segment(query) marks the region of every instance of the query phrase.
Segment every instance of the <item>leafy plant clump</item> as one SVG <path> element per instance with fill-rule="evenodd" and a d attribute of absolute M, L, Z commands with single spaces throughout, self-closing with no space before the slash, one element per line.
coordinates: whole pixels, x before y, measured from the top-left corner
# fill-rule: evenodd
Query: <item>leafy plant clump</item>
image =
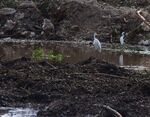
<path fill-rule="evenodd" d="M 44 51 L 42 48 L 37 48 L 33 50 L 32 57 L 34 60 L 40 60 L 45 59 L 58 61 L 62 61 L 64 58 L 63 54 L 54 52 L 55 51 L 51 50 L 46 53 Z"/>
<path fill-rule="evenodd" d="M 54 51 L 49 51 L 47 55 L 48 55 L 48 59 L 51 60 L 61 61 L 65 58 L 64 57 L 63 55 L 59 53 L 55 53 Z"/>
<path fill-rule="evenodd" d="M 45 55 L 44 50 L 41 48 L 38 48 L 34 49 L 32 54 L 32 58 L 38 60 L 42 60 L 42 59 L 46 57 L 44 57 Z"/>

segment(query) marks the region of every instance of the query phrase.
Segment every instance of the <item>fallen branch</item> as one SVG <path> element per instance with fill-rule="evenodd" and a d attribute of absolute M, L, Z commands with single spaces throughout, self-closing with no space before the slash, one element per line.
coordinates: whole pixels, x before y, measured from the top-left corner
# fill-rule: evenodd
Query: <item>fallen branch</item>
<path fill-rule="evenodd" d="M 102 107 L 111 112 L 114 116 L 119 117 L 123 117 L 119 112 L 112 108 L 108 106 L 104 105 Z"/>
<path fill-rule="evenodd" d="M 142 21 L 147 25 L 150 27 L 150 22 L 147 21 L 144 16 L 141 15 L 142 11 L 141 9 L 137 11 L 137 14 Z"/>
<path fill-rule="evenodd" d="M 56 69 L 58 68 L 53 65 L 47 62 L 45 63 L 50 66 L 54 69 Z"/>

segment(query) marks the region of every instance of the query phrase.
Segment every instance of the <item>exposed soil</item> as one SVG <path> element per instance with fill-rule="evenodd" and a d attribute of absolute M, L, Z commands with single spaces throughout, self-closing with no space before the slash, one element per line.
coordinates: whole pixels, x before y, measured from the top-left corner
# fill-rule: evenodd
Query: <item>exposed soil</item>
<path fill-rule="evenodd" d="M 150 79 L 149 75 L 141 75 L 137 73 L 123 69 L 99 60 L 93 58 L 89 58 L 88 60 L 75 64 L 71 64 L 45 60 L 37 62 L 31 60 L 27 58 L 22 58 L 12 61 L 0 62 L 0 106 L 21 106 L 30 103 L 35 106 L 40 108 L 38 115 L 40 117 L 48 117 L 52 116 L 59 117 L 87 117 L 112 117 L 114 116 L 110 111 L 103 108 L 103 105 L 107 105 L 116 110 L 124 117 L 143 117 L 150 116 L 150 83 Z"/>
<path fill-rule="evenodd" d="M 146 20 L 150 21 L 150 14 L 149 16 L 150 8 L 149 10 L 150 4 L 149 0 L 130 0 L 128 1 L 116 0 L 60 0 L 56 1 L 46 0 L 45 1 L 41 0 L 33 0 L 36 2 L 25 2 L 22 0 L 18 3 L 10 0 L 9 2 L 5 1 L 0 2 L 0 18 L 0 38 L 8 37 L 22 39 L 31 39 L 54 40 L 91 40 L 94 32 L 98 32 L 98 37 L 100 41 L 109 42 L 119 42 L 119 38 L 122 31 L 126 32 L 126 42 L 129 43 L 136 43 L 136 44 L 142 40 L 150 38 L 150 28 L 145 25 L 141 24 L 142 23 L 141 19 L 137 16 L 136 12 L 139 8 L 143 8 L 143 15 L 146 19 Z M 5 7 L 10 7 L 14 9 L 2 9 Z M 45 26 L 43 26 L 44 22 L 44 19 L 49 19 L 45 21 Z M 150 41 L 149 41 L 147 45 L 150 44 Z"/>
<path fill-rule="evenodd" d="M 92 58 L 82 62 L 74 64 L 64 63 L 46 60 L 40 61 L 34 61 L 28 58 L 23 58 L 12 61 L 0 61 L 0 106 L 25 106 L 29 103 L 41 110 L 37 113 L 39 117 L 109 117 L 115 117 L 112 112 L 104 107 L 105 104 L 116 110 L 124 117 L 146 117 L 150 116 L 150 77 L 148 72 L 147 75 L 142 75 L 138 73 L 120 68 L 108 63 Z M 21 0 L 18 3 L 13 0 L 6 1 L 2 0 L 0 3 L 0 39 L 7 38 L 11 39 L 15 38 L 19 39 L 56 40 L 79 40 L 91 40 L 94 32 L 98 32 L 98 38 L 104 42 L 119 42 L 119 38 L 122 31 L 126 31 L 126 43 L 137 43 L 144 39 L 150 39 L 150 28 L 145 25 L 137 15 L 136 12 L 139 8 L 143 9 L 142 14 L 150 23 L 150 4 L 149 0 L 132 0 L 128 1 L 116 0 L 47 0 L 34 0 L 34 2 Z M 150 40 L 147 44 L 150 44 Z"/>

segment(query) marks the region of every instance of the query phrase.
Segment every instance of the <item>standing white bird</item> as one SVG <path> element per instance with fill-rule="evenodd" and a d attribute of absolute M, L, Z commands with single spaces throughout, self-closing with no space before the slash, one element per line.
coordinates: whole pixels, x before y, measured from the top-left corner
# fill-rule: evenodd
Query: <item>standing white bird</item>
<path fill-rule="evenodd" d="M 100 41 L 96 38 L 97 33 L 94 33 L 94 37 L 93 44 L 96 50 L 99 50 L 97 51 L 101 52 L 101 45 Z"/>
<path fill-rule="evenodd" d="M 124 44 L 124 40 L 125 32 L 122 32 L 122 34 L 120 38 L 120 43 L 123 47 Z"/>

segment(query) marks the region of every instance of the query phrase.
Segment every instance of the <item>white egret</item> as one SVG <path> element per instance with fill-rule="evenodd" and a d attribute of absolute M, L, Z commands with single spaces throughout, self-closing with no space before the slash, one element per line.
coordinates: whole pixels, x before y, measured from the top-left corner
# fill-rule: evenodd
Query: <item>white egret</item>
<path fill-rule="evenodd" d="M 93 44 L 96 50 L 100 51 L 101 53 L 101 45 L 100 41 L 96 38 L 97 33 L 94 33 L 94 37 Z"/>
<path fill-rule="evenodd" d="M 122 32 L 122 34 L 120 38 L 120 43 L 123 47 L 124 44 L 124 40 L 125 32 Z"/>

